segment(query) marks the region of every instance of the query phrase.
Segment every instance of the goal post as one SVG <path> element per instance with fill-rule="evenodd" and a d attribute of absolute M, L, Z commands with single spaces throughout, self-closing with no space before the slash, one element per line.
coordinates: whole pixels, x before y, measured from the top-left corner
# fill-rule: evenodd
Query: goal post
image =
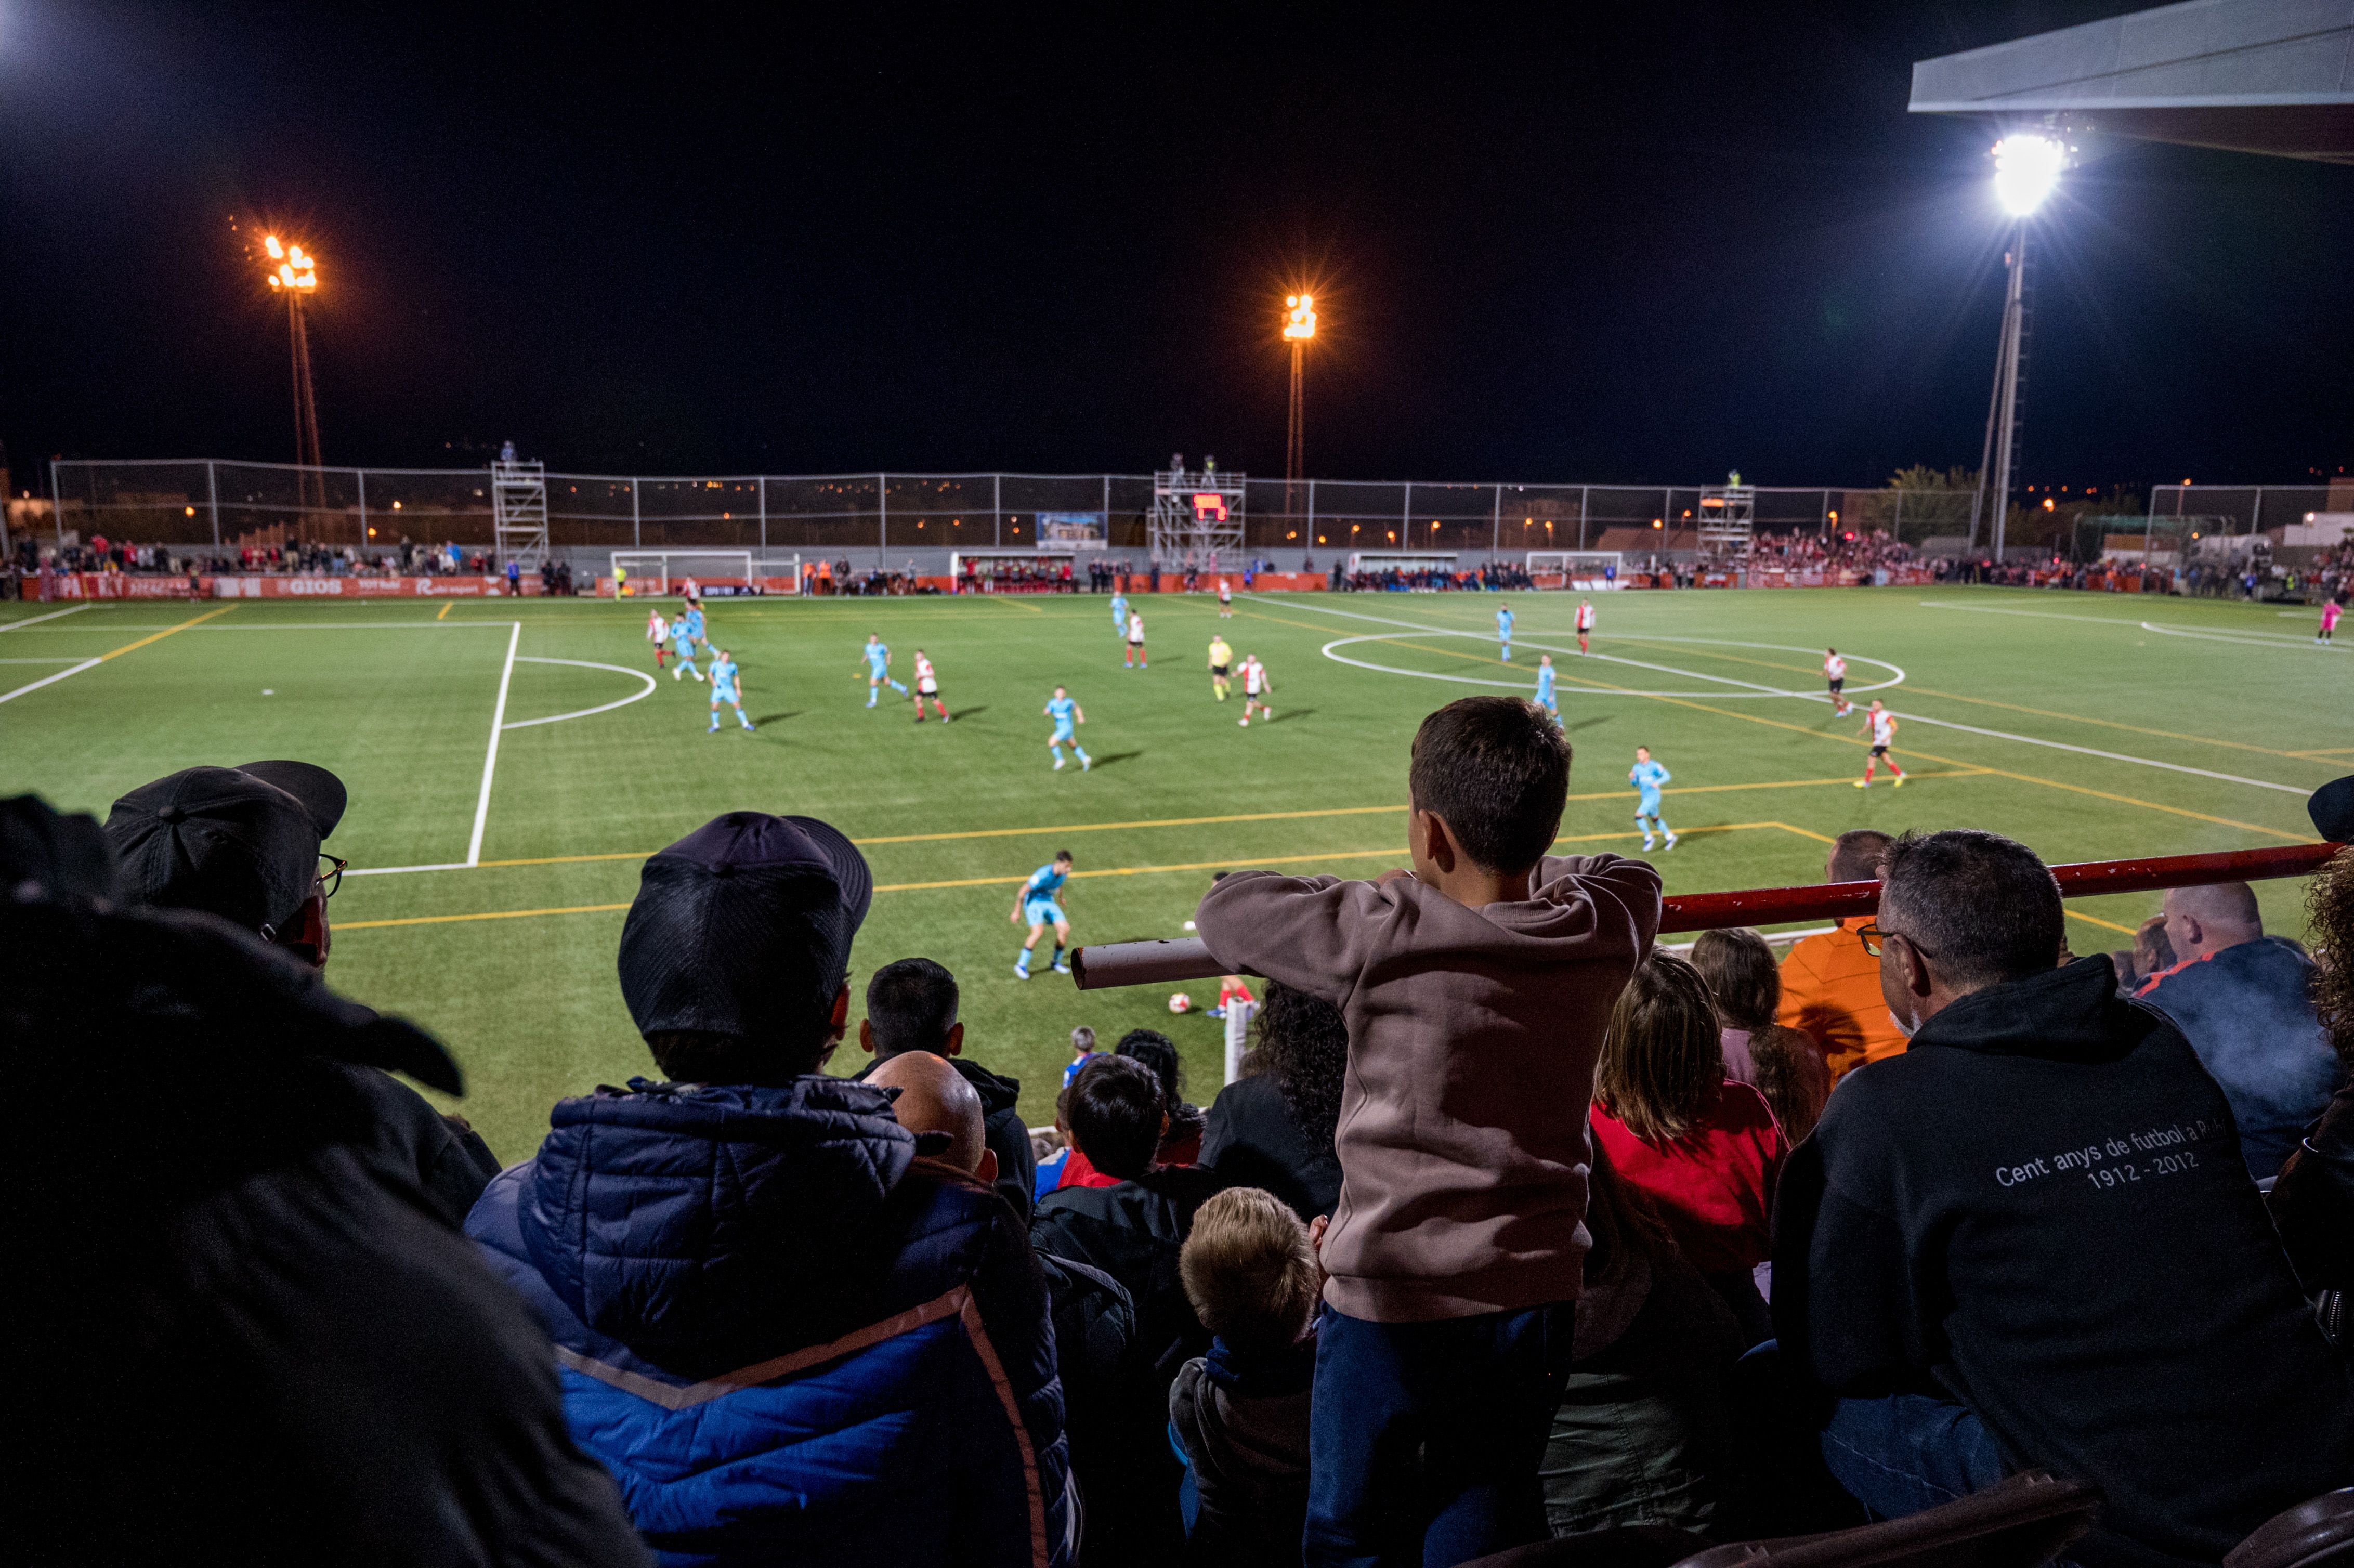
<path fill-rule="evenodd" d="M 801 586 L 801 556 L 761 558 L 756 552 L 741 550 L 628 550 L 610 553 L 612 591 L 634 598 L 665 598 L 680 596 L 690 580 L 702 591 L 716 598 L 749 594 L 798 594 Z"/>
<path fill-rule="evenodd" d="M 1617 577 L 1624 571 L 1623 552 L 1555 550 L 1528 552 L 1524 568 L 1537 588 L 1580 591 L 1596 591 L 1616 587 Z"/>

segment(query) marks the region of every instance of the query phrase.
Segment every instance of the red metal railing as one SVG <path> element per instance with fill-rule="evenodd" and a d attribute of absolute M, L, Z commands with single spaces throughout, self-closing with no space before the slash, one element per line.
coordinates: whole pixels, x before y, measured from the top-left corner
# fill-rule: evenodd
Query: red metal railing
<path fill-rule="evenodd" d="M 2140 892 L 2229 881 L 2251 881 L 2308 875 L 2343 846 L 2328 842 L 2243 851 L 2062 864 L 2051 868 L 2064 898 Z M 1880 885 L 1875 881 L 1677 895 L 1664 899 L 1662 934 L 1815 919 L 1840 919 L 1874 911 Z M 1227 971 L 1198 938 L 1107 944 L 1073 949 L 1072 959 L 1076 982 L 1081 991 L 1214 978 Z"/>

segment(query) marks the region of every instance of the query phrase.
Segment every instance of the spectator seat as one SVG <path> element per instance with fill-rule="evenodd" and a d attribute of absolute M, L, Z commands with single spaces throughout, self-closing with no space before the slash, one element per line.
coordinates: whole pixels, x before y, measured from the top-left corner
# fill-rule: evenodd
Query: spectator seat
<path fill-rule="evenodd" d="M 2225 1556 L 2224 1568 L 2324 1568 L 2325 1564 L 2354 1563 L 2354 1486 L 2323 1494 L 2273 1517 Z"/>

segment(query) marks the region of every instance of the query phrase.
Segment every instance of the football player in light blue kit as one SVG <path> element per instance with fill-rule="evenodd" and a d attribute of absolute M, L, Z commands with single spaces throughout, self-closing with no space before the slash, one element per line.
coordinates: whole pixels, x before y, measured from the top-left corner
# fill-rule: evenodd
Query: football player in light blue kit
<path fill-rule="evenodd" d="M 690 636 L 707 652 L 712 650 L 706 633 L 705 612 L 699 600 L 688 600 L 686 606 L 684 618 Z"/>
<path fill-rule="evenodd" d="M 1051 962 L 1055 972 L 1068 974 L 1072 970 L 1065 956 L 1070 932 L 1068 917 L 1057 899 L 1071 873 L 1074 860 L 1067 850 L 1058 851 L 1053 861 L 1034 872 L 1018 893 L 1009 921 L 1016 925 L 1028 924 L 1027 938 L 1017 958 L 1015 978 L 1028 980 L 1033 950 L 1048 923 L 1055 928 L 1055 943 Z"/>
<path fill-rule="evenodd" d="M 1550 654 L 1542 654 L 1537 675 L 1535 704 L 1551 715 L 1557 726 L 1562 722 L 1557 704 L 1556 690 L 1556 673 Z"/>
<path fill-rule="evenodd" d="M 1500 606 L 1497 614 L 1497 625 L 1499 640 L 1501 646 L 1501 661 L 1511 662 L 1511 642 L 1514 620 L 1513 612 L 1509 606 Z"/>
<path fill-rule="evenodd" d="M 1653 758 L 1648 747 L 1639 746 L 1636 748 L 1636 762 L 1628 778 L 1639 791 L 1636 821 L 1644 836 L 1644 849 L 1649 853 L 1653 847 L 1652 823 L 1665 835 L 1665 849 L 1671 852 L 1678 841 L 1660 815 L 1660 788 L 1672 778 L 1668 769 Z"/>
<path fill-rule="evenodd" d="M 693 662 L 695 654 L 695 634 L 686 615 L 683 614 L 671 621 L 670 630 L 673 641 L 673 652 L 677 662 L 673 673 L 674 681 L 691 673 L 700 682 L 705 678 L 702 671 L 696 669 Z"/>
<path fill-rule="evenodd" d="M 1127 630 L 1129 601 L 1124 592 L 1116 590 L 1111 598 L 1110 606 L 1116 637 L 1123 636 Z"/>
<path fill-rule="evenodd" d="M 878 633 L 870 633 L 868 641 L 861 653 L 867 667 L 870 689 L 867 708 L 876 707 L 881 685 L 887 684 L 899 694 L 907 694 L 907 687 L 889 676 L 890 650 L 882 641 Z"/>
<path fill-rule="evenodd" d="M 752 731 L 756 727 L 745 714 L 742 704 L 739 671 L 727 649 L 716 649 L 709 668 L 709 681 L 712 688 L 710 726 L 706 733 L 716 733 L 720 726 L 719 707 L 723 700 L 733 706 L 739 723 L 746 731 Z"/>
<path fill-rule="evenodd" d="M 1075 724 L 1086 723 L 1084 713 L 1067 694 L 1066 688 L 1058 685 L 1043 712 L 1054 721 L 1055 728 L 1048 743 L 1054 760 L 1054 770 L 1061 770 L 1066 765 L 1060 747 L 1067 742 L 1081 763 L 1083 772 L 1091 769 L 1091 758 L 1076 739 Z"/>

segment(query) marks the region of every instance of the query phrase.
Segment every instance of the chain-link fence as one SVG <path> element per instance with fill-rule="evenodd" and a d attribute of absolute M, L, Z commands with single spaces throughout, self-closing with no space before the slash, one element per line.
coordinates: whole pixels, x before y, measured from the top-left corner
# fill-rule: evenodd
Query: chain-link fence
<path fill-rule="evenodd" d="M 1154 482 L 1150 475 L 920 474 L 659 477 L 547 473 L 550 544 L 561 552 L 711 548 L 821 554 L 1031 548 L 1041 514 L 1099 516 L 1111 551 L 1144 552 Z M 322 469 L 222 461 L 58 461 L 50 466 L 55 541 L 94 537 L 220 553 L 298 541 L 364 549 L 412 542 L 487 547 L 494 537 L 488 470 Z M 1320 558 L 1354 550 L 1445 552 L 1472 558 L 1557 548 L 1658 553 L 1694 550 L 1703 485 L 1252 480 L 1246 486 L 1246 546 L 1254 556 Z M 1759 534 L 1885 535 L 1924 554 L 1960 554 L 1985 542 L 1984 499 L 1965 489 L 1755 486 L 1755 524 Z M 2250 532 L 2331 508 L 2328 487 L 2158 487 L 2150 514 L 2223 517 Z"/>

